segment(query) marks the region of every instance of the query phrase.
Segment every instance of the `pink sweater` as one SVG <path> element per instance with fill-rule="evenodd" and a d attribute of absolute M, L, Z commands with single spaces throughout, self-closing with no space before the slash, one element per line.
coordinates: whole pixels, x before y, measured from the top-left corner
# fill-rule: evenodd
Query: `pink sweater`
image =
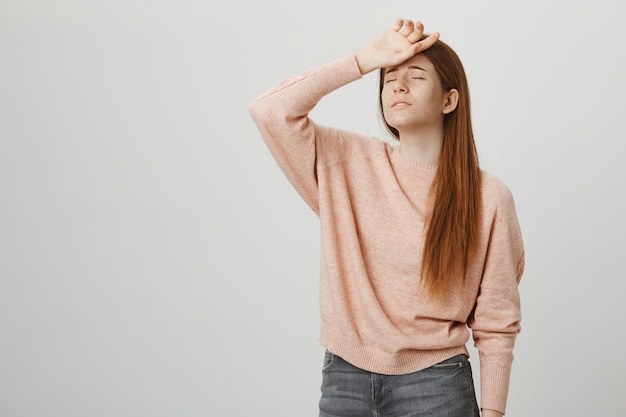
<path fill-rule="evenodd" d="M 464 283 L 451 291 L 443 302 L 435 303 L 418 286 L 427 195 L 436 167 L 417 163 L 402 157 L 395 147 L 382 140 L 316 124 L 307 115 L 324 95 L 361 77 L 355 58 L 347 56 L 328 64 L 289 78 L 256 99 L 250 107 L 251 114 L 277 163 L 298 192 L 321 220 L 321 274 L 320 279 L 321 345 L 359 368 L 382 374 L 403 374 L 423 369 L 457 354 L 468 352 L 466 346 L 471 332 L 480 356 L 482 408 L 505 412 L 515 338 L 519 331 L 521 318 L 518 285 L 524 266 L 524 250 L 512 196 L 508 188 L 494 176 L 482 172 L 482 211 L 479 248 L 469 267 Z"/>

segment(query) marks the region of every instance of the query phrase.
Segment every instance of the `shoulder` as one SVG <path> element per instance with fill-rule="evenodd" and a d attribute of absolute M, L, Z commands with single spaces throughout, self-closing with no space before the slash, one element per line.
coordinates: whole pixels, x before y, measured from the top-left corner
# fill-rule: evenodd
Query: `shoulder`
<path fill-rule="evenodd" d="M 488 209 L 491 208 L 498 211 L 501 210 L 514 210 L 514 199 L 512 191 L 504 182 L 494 175 L 481 169 L 481 193 L 484 207 Z"/>

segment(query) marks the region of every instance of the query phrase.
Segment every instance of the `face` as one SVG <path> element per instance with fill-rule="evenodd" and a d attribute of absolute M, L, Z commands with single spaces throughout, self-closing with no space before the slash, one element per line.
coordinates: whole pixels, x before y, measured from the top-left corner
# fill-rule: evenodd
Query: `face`
<path fill-rule="evenodd" d="M 387 123 L 401 132 L 443 126 L 443 116 L 453 110 L 456 105 L 455 94 L 457 90 L 444 91 L 441 85 L 438 74 L 430 60 L 424 54 L 418 54 L 398 66 L 385 69 L 381 99 L 384 117 Z"/>

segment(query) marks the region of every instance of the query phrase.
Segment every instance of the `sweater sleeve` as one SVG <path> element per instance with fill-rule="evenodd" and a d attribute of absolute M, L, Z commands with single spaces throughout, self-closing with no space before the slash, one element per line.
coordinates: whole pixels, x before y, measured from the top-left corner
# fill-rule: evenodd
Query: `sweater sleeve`
<path fill-rule="evenodd" d="M 330 129 L 318 129 L 307 115 L 323 97 L 338 88 L 362 77 L 354 55 L 349 55 L 330 63 L 287 78 L 277 85 L 254 100 L 250 107 L 250 113 L 260 132 L 267 146 L 280 168 L 297 191 L 314 212 L 319 212 L 316 169 L 317 147 L 315 143 L 325 139 L 319 135 L 329 134 Z"/>
<path fill-rule="evenodd" d="M 480 357 L 481 391 L 481 407 L 505 413 L 510 377 L 515 339 L 521 328 L 521 311 L 518 287 L 524 268 L 524 251 L 522 237 L 515 210 L 513 198 L 508 188 L 502 187 L 495 214 L 492 222 L 488 248 L 479 293 L 474 311 L 468 323 L 472 330 L 473 338 Z"/>

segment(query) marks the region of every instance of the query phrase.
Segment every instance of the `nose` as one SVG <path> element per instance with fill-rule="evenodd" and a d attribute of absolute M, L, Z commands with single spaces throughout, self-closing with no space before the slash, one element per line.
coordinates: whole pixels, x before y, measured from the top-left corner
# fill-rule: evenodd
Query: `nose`
<path fill-rule="evenodd" d="M 393 84 L 393 89 L 394 93 L 405 93 L 407 90 L 406 86 L 399 77 Z"/>

